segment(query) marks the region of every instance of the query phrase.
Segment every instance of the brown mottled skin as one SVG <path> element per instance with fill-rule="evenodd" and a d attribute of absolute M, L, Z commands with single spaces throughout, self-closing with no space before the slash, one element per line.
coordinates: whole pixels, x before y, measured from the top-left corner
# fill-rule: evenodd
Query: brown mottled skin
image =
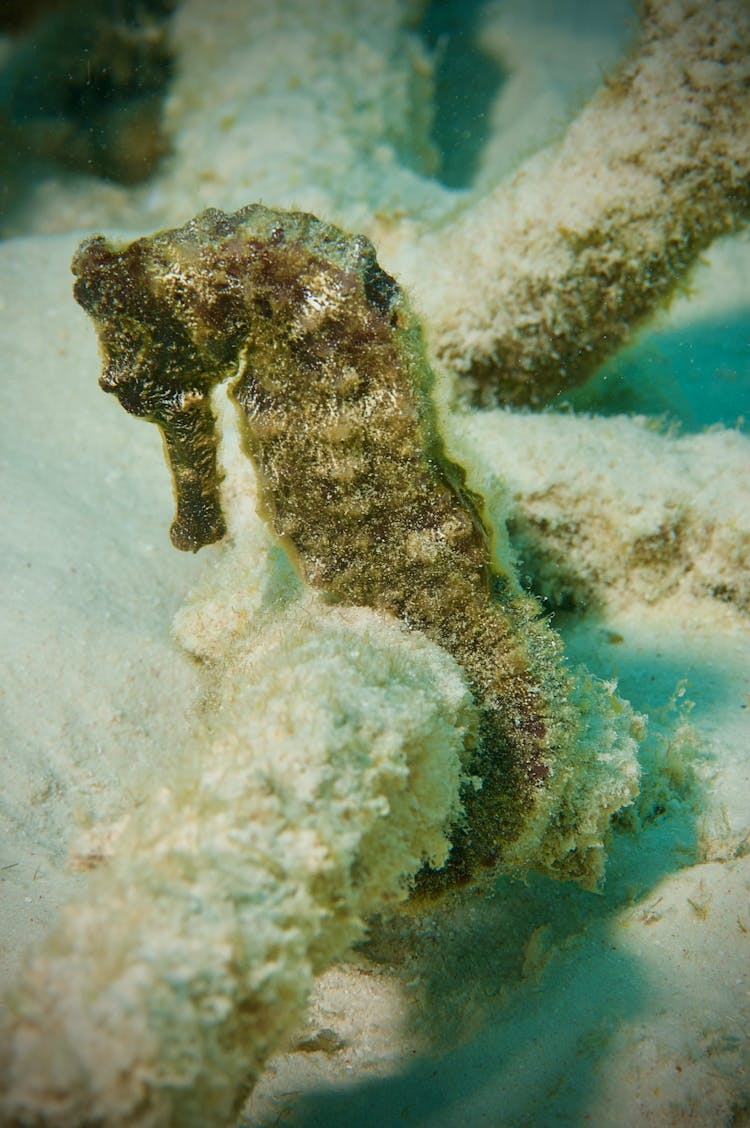
<path fill-rule="evenodd" d="M 465 822 L 454 828 L 452 856 L 441 874 L 422 873 L 422 888 L 467 880 L 502 860 L 503 846 L 517 838 L 552 768 L 556 743 L 571 720 L 565 706 L 568 685 L 555 636 L 540 622 L 538 605 L 518 592 L 512 577 L 494 573 L 477 501 L 464 487 L 462 471 L 445 457 L 436 427 L 420 333 L 397 284 L 378 266 L 372 246 L 364 237 L 351 237 L 307 214 L 276 212 L 254 204 L 231 215 L 209 209 L 181 228 L 140 239 L 118 251 L 99 235 L 81 245 L 73 262 L 76 298 L 95 320 L 105 361 L 100 383 L 130 411 L 160 425 L 174 478 L 177 512 L 170 535 L 178 548 L 194 550 L 224 535 L 216 457 L 217 435 L 209 398 L 213 386 L 231 377 L 230 394 L 239 406 L 245 446 L 257 469 L 265 513 L 306 580 L 340 602 L 374 607 L 424 632 L 451 653 L 465 670 L 483 710 L 469 771 L 483 783 L 464 787 Z"/>

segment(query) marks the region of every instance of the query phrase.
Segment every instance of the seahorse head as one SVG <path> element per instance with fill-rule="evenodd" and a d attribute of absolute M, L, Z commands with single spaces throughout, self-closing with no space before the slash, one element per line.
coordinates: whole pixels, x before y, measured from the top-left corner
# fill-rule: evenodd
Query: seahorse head
<path fill-rule="evenodd" d="M 335 412 L 338 402 L 362 396 L 366 351 L 382 354 L 402 314 L 403 299 L 396 282 L 379 267 L 372 244 L 362 235 L 351 236 L 305 213 L 275 211 L 256 204 L 230 214 L 211 208 L 184 225 L 118 247 L 99 234 L 81 244 L 73 260 L 75 298 L 94 320 L 103 357 L 100 387 L 115 395 L 126 411 L 158 424 L 162 431 L 173 476 L 178 514 L 170 532 L 176 546 L 193 550 L 223 535 L 216 455 L 218 439 L 209 397 L 214 386 L 237 375 L 235 400 L 245 412 L 277 405 L 291 427 L 297 414 L 308 413 L 315 404 Z"/>

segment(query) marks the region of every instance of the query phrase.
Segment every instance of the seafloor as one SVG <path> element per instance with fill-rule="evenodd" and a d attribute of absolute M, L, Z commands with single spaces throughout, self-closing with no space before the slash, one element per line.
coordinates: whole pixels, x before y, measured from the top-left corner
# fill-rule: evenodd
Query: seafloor
<path fill-rule="evenodd" d="M 618 683 L 619 692 L 650 720 L 641 751 L 642 793 L 611 834 L 605 884 L 595 893 L 540 877 L 499 878 L 491 894 L 466 895 L 430 913 L 374 922 L 369 942 L 321 977 L 296 1047 L 271 1059 L 240 1120 L 245 1127 L 412 1125 L 419 1128 L 573 1125 L 738 1126 L 750 1123 L 750 643 L 747 604 L 727 593 L 747 589 L 747 557 L 706 537 L 709 526 L 748 545 L 750 450 L 743 421 L 750 399 L 750 247 L 742 233 L 711 249 L 685 292 L 587 385 L 546 413 L 491 411 L 461 420 L 488 483 L 504 482 L 503 506 L 530 582 L 549 603 L 571 659 Z M 93 330 L 71 296 L 69 262 L 81 233 L 103 228 L 140 232 L 184 219 L 208 204 L 229 208 L 260 198 L 269 205 L 315 207 L 342 223 L 371 230 L 377 208 L 439 214 L 473 185 L 489 184 L 560 132 L 629 42 L 635 17 L 626 4 L 549 3 L 434 5 L 424 34 L 430 50 L 459 35 L 449 17 L 486 22 L 485 47 L 503 61 L 452 111 L 473 59 L 455 59 L 440 106 L 451 161 L 428 177 L 402 136 L 385 156 L 359 153 L 331 82 L 303 33 L 282 35 L 258 76 L 254 39 L 231 36 L 243 5 L 227 5 L 221 19 L 207 4 L 186 0 L 173 16 L 177 69 L 163 125 L 172 150 L 141 184 L 127 185 L 64 167 L 43 153 L 11 187 L 0 248 L 2 619 L 0 846 L 0 973 L 11 988 L 26 949 L 49 931 L 57 910 L 87 879 L 69 859 L 89 856 L 96 825 L 113 823 L 180 761 L 201 689 L 199 671 L 172 639 L 171 620 L 221 549 L 182 556 L 167 541 L 171 504 L 156 429 L 136 425 L 97 390 L 98 360 Z M 627 569 L 633 544 L 658 533 L 677 510 L 685 548 Z M 309 66 L 309 121 L 277 130 Z M 457 157 L 468 114 L 492 121 Z M 341 51 L 362 33 L 341 4 Z M 366 74 L 368 55 L 362 46 L 355 64 Z"/>

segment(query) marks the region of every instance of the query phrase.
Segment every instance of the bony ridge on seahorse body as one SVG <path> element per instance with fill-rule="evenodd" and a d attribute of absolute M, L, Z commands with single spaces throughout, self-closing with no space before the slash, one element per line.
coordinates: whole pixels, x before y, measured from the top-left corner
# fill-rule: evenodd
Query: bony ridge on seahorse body
<path fill-rule="evenodd" d="M 474 879 L 484 869 L 513 864 L 515 849 L 544 806 L 562 749 L 575 741 L 579 723 L 557 637 L 541 619 L 537 602 L 521 593 L 510 568 L 505 575 L 493 567 L 479 501 L 465 488 L 463 472 L 445 456 L 431 397 L 432 379 L 417 322 L 396 282 L 379 267 L 371 244 L 307 215 L 251 205 L 232 214 L 209 209 L 180 228 L 141 238 L 119 250 L 99 235 L 81 244 L 73 263 L 76 299 L 95 321 L 105 362 L 100 382 L 130 412 L 159 424 L 173 475 L 177 510 L 171 533 L 175 546 L 192 551 L 223 536 L 216 426 L 209 399 L 213 387 L 226 380 L 239 411 L 244 447 L 257 468 L 264 512 L 306 580 L 336 601 L 371 607 L 398 618 L 445 647 L 463 667 L 482 709 L 464 796 L 465 818 L 453 829 L 451 858 L 440 874 L 424 870 L 418 881 L 425 889 Z M 559 874 L 585 877 L 586 863 L 572 851 L 554 863 Z"/>

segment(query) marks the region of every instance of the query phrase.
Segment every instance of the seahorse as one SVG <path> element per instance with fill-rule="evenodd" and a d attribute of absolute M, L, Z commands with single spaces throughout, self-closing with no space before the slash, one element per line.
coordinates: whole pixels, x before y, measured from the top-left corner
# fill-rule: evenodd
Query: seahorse
<path fill-rule="evenodd" d="M 418 321 L 398 283 L 379 266 L 372 243 L 303 213 L 273 210 L 254 203 L 232 214 L 210 208 L 180 228 L 156 233 L 118 249 L 99 234 L 83 243 L 74 257 L 75 298 L 94 320 L 104 358 L 100 385 L 132 413 L 159 425 L 173 478 L 177 509 L 170 536 L 177 548 L 193 551 L 225 535 L 211 390 L 224 381 L 238 409 L 243 446 L 257 470 L 261 508 L 303 578 L 332 601 L 369 606 L 427 635 L 451 653 L 464 670 L 480 708 L 481 723 L 473 738 L 461 822 L 452 829 L 452 851 L 443 871 L 423 871 L 417 883 L 424 891 L 473 881 L 512 859 L 515 846 L 543 809 L 563 746 L 569 750 L 579 726 L 560 644 L 534 599 L 521 591 L 510 564 L 505 569 L 493 559 L 481 499 L 467 487 L 464 471 L 446 455 L 434 402 L 434 380 Z"/>

